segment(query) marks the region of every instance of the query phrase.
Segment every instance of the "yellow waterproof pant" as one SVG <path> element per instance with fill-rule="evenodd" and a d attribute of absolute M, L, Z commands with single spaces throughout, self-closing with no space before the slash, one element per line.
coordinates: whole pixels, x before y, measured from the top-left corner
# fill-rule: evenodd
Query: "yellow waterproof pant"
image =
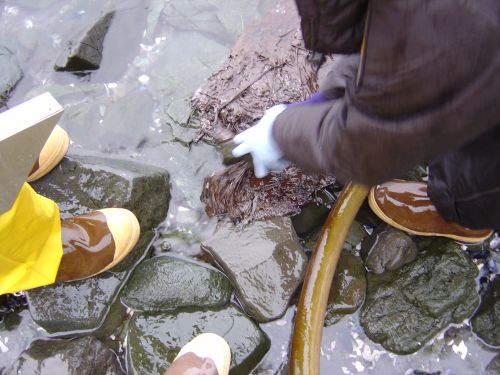
<path fill-rule="evenodd" d="M 0 294 L 11 293 L 54 283 L 62 255 L 61 230 L 58 206 L 53 201 L 38 194 L 25 182 L 14 204 L 10 210 L 0 215 Z"/>

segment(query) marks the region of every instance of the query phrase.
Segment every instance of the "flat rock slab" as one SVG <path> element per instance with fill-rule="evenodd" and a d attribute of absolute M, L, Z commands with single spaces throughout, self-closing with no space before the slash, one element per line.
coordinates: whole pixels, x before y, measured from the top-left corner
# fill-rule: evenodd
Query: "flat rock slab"
<path fill-rule="evenodd" d="M 55 71 L 80 71 L 95 70 L 99 68 L 102 57 L 103 49 L 103 42 L 114 15 L 113 11 L 103 15 L 96 21 L 94 25 L 87 30 L 78 30 L 63 43 L 66 47 L 57 60 L 54 67 Z"/>
<path fill-rule="evenodd" d="M 229 221 L 221 222 L 213 236 L 202 244 L 202 248 L 210 254 L 228 277 L 235 288 L 238 299 L 247 313 L 258 321 L 265 322 L 275 319 L 283 315 L 293 294 L 302 281 L 304 276 L 307 263 L 307 258 L 299 243 L 291 222 L 290 218 L 277 217 L 266 221 L 256 221 L 241 230 L 236 230 L 235 226 Z"/>
<path fill-rule="evenodd" d="M 29 348 L 22 353 L 9 374 L 25 374 L 48 375 L 60 374 L 75 375 L 85 374 L 102 375 L 124 375 L 125 373 L 122 369 L 117 357 L 111 350 L 107 348 L 98 340 L 89 336 L 83 338 L 71 340 L 41 340 L 33 342 Z"/>
<path fill-rule="evenodd" d="M 200 262 L 174 256 L 157 256 L 143 262 L 134 270 L 133 274 L 127 283 L 121 295 L 122 303 L 135 310 L 150 312 L 172 310 L 185 307 L 216 307 L 228 304 L 232 291 L 229 281 L 221 272 Z"/>
<path fill-rule="evenodd" d="M 126 208 L 132 211 L 138 218 L 142 231 L 156 227 L 166 217 L 169 199 L 169 176 L 166 170 L 128 160 L 117 159 L 101 156 L 92 156 L 74 155 L 65 157 L 63 161 L 48 175 L 33 184 L 34 189 L 42 195 L 55 201 L 58 205 L 63 219 L 71 216 L 80 215 L 96 209 L 111 207 Z"/>
<path fill-rule="evenodd" d="M 4 47 L 0 46 L 0 108 L 4 107 L 8 98 L 9 94 L 16 85 L 23 75 L 22 71 L 18 64 L 17 60 L 13 53 L 8 49 Z"/>
<path fill-rule="evenodd" d="M 489 345 L 496 347 L 500 347 L 500 277 L 497 275 L 488 287 L 485 293 L 482 297 L 481 305 L 471 320 L 471 325 L 473 332 L 477 334 L 483 341 Z"/>
<path fill-rule="evenodd" d="M 262 358 L 269 348 L 270 343 L 266 335 L 249 319 L 240 311 L 232 306 L 224 309 L 169 313 L 135 315 L 130 322 L 128 329 L 128 338 L 127 345 L 129 374 L 139 374 L 143 375 L 162 374 L 178 353 L 182 346 L 201 333 L 210 332 L 218 334 L 225 338 L 231 348 L 231 367 L 230 374 L 248 374 Z"/>
<path fill-rule="evenodd" d="M 479 270 L 457 243 L 443 239 L 437 239 L 431 243 L 415 261 L 395 271 L 378 274 L 368 273 L 368 283 L 367 296 L 360 315 L 360 322 L 368 337 L 390 351 L 400 354 L 408 354 L 416 351 L 443 329 L 452 323 L 459 323 L 472 315 L 479 303 L 475 279 Z"/>
<path fill-rule="evenodd" d="M 124 260 L 114 268 L 94 277 L 79 281 L 56 284 L 27 291 L 30 312 L 35 322 L 51 333 L 74 331 L 93 331 L 99 328 L 108 314 L 110 306 L 130 274 L 126 266 L 132 267 L 133 263 L 138 261 L 149 251 L 152 233 L 142 234 L 136 246 Z"/>

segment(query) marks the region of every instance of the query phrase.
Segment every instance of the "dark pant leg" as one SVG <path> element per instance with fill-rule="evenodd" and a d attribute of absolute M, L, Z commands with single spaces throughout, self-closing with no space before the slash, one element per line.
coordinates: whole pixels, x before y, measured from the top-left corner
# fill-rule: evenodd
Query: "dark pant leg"
<path fill-rule="evenodd" d="M 500 230 L 500 126 L 499 126 L 457 150 L 446 155 L 439 160 L 429 165 L 429 171 L 428 192 L 431 199 L 438 211 L 446 220 L 457 223 L 469 228 L 478 229 L 490 228 Z"/>

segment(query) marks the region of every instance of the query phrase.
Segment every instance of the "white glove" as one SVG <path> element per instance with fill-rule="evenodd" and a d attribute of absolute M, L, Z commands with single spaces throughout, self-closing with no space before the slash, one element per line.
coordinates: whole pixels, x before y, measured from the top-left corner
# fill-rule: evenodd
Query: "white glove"
<path fill-rule="evenodd" d="M 254 173 L 257 178 L 263 178 L 271 171 L 279 171 L 288 166 L 290 162 L 284 159 L 281 151 L 272 136 L 272 127 L 277 116 L 286 109 L 286 105 L 282 104 L 271 107 L 266 111 L 263 117 L 259 120 L 257 124 L 237 135 L 232 140 L 239 145 L 232 150 L 233 157 L 239 157 L 250 152 L 252 156 L 254 168 Z"/>

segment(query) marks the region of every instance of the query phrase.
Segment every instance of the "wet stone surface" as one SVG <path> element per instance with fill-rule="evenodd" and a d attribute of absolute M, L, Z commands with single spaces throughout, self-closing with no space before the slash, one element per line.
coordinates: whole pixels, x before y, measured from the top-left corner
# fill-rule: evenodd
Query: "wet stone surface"
<path fill-rule="evenodd" d="M 203 242 L 202 248 L 209 253 L 231 281 L 239 301 L 247 313 L 260 322 L 270 321 L 283 315 L 294 292 L 303 279 L 307 262 L 306 256 L 299 243 L 289 218 L 275 218 L 265 221 L 256 221 L 238 231 L 232 223 L 228 221 L 221 222 L 213 237 Z"/>
<path fill-rule="evenodd" d="M 406 354 L 414 352 L 420 348 L 440 331 L 451 323 L 460 323 L 471 315 L 479 304 L 475 280 L 477 268 L 456 243 L 443 239 L 435 239 L 418 259 L 398 270 L 379 274 L 368 273 L 368 283 L 367 296 L 360 315 L 360 322 L 367 336 L 392 352 Z"/>
<path fill-rule="evenodd" d="M 365 260 L 365 264 L 368 270 L 378 274 L 388 271 L 397 270 L 407 263 L 411 263 L 417 256 L 417 246 L 408 235 L 401 231 L 391 227 L 386 227 L 381 231 L 375 233 L 362 243 L 362 255 Z"/>
<path fill-rule="evenodd" d="M 500 374 L 500 354 L 497 355 L 497 356 L 493 358 L 486 368 L 485 370 L 485 374 L 483 375 L 496 375 Z"/>
<path fill-rule="evenodd" d="M 471 321 L 472 330 L 487 344 L 496 347 L 500 347 L 500 276 L 496 276 L 490 284 L 482 297 L 481 305 L 474 315 Z"/>
<path fill-rule="evenodd" d="M 328 303 L 326 310 L 324 326 L 328 326 L 336 323 L 345 315 L 354 313 L 362 304 L 365 298 L 366 284 L 365 269 L 361 258 L 343 251 L 339 259 L 333 280 L 330 289 Z"/>
<path fill-rule="evenodd" d="M 48 175 L 33 184 L 34 189 L 40 194 L 54 200 L 59 206 L 62 219 L 70 216 L 82 214 L 97 209 L 109 207 L 126 208 L 132 211 L 137 217 L 143 231 L 155 227 L 165 218 L 168 207 L 169 197 L 169 176 L 166 170 L 132 161 L 106 157 L 101 155 L 93 156 L 74 155 L 67 157 Z"/>
<path fill-rule="evenodd" d="M 227 305 L 232 292 L 231 286 L 228 280 L 222 273 L 203 263 L 167 255 L 152 258 L 143 262 L 136 268 L 121 295 L 121 301 L 127 306 L 135 310 L 150 312 L 172 310 L 185 307 L 214 307 Z"/>
<path fill-rule="evenodd" d="M 27 350 L 22 353 L 10 372 L 7 374 L 21 374 L 50 375 L 57 374 L 78 375 L 83 373 L 87 374 L 102 375 L 123 375 L 125 374 L 114 352 L 104 346 L 101 342 L 91 336 L 82 338 L 69 340 L 54 340 L 46 341 L 44 340 L 34 341 Z"/>
<path fill-rule="evenodd" d="M 261 359 L 269 347 L 269 340 L 258 327 L 240 311 L 232 306 L 224 309 L 179 312 L 175 313 L 139 314 L 134 316 L 129 325 L 128 332 L 128 361 L 129 373 L 145 375 L 156 374 L 162 374 L 175 357 L 180 349 L 184 345 L 195 336 L 204 332 L 210 332 L 218 334 L 225 338 L 231 348 L 231 375 L 248 374 L 251 370 Z"/>
<path fill-rule="evenodd" d="M 55 64 L 54 69 L 58 71 L 79 71 L 94 70 L 99 68 L 102 57 L 103 47 L 103 42 L 114 15 L 113 11 L 101 16 L 89 30 L 77 30 L 71 38 L 62 43 L 66 48 L 58 58 Z"/>
<path fill-rule="evenodd" d="M 0 45 L 0 111 L 4 107 L 8 98 L 10 91 L 15 87 L 17 83 L 22 77 L 22 71 L 17 62 L 15 55 L 8 49 Z"/>

